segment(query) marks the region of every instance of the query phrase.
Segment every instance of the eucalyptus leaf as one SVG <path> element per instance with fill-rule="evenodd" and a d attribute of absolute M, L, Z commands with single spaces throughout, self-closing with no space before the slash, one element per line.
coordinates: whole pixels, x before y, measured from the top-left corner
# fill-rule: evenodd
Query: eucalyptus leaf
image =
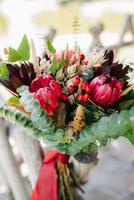
<path fill-rule="evenodd" d="M 128 132 L 125 136 L 134 146 L 134 131 L 132 132 Z"/>
<path fill-rule="evenodd" d="M 128 138 L 128 140 L 132 142 L 134 137 L 134 105 L 131 109 L 127 110 L 123 110 L 119 113 L 114 113 L 109 116 L 105 117 L 102 117 L 98 122 L 94 123 L 92 123 L 92 125 L 86 127 L 86 129 L 82 130 L 77 140 L 63 146 L 66 148 L 66 153 L 67 151 L 70 155 L 74 155 L 79 152 L 80 152 L 85 148 L 89 146 L 89 147 L 93 144 L 97 144 L 98 142 L 98 148 L 102 147 L 100 146 L 105 146 L 108 141 L 113 138 L 114 139 L 119 138 L 117 137 L 123 136 Z M 62 144 L 60 144 L 56 147 L 62 149 Z"/>
<path fill-rule="evenodd" d="M 45 110 L 41 109 L 38 101 L 34 99 L 33 94 L 29 92 L 28 86 L 22 86 L 17 90 L 21 96 L 20 99 L 20 103 L 22 103 L 23 104 L 26 111 L 31 113 L 31 119 L 35 127 L 39 129 L 38 130 L 43 132 L 43 134 L 48 134 L 48 132 L 53 132 L 55 129 L 55 125 L 53 123 L 52 118 L 50 118 Z M 38 112 L 38 116 L 37 114 Z"/>

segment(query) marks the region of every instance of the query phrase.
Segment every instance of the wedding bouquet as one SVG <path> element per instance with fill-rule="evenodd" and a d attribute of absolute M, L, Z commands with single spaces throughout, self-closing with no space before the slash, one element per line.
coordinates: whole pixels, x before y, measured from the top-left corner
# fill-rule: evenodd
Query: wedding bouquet
<path fill-rule="evenodd" d="M 56 168 L 58 171 L 58 182 L 63 190 L 50 199 L 74 199 L 67 183 L 65 177 L 69 177 L 69 170 L 65 167 L 68 161 L 69 156 L 73 156 L 81 162 L 89 162 L 91 153 L 95 155 L 98 150 L 112 139 L 116 139 L 121 136 L 128 138 L 134 145 L 134 94 L 133 69 L 128 65 L 125 66 L 119 62 L 113 62 L 114 55 L 112 50 L 108 50 L 97 48 L 88 56 L 84 55 L 77 44 L 70 50 L 67 45 L 66 49 L 60 52 L 56 52 L 50 41 L 47 42 L 47 48 L 42 57 L 37 57 L 35 47 L 32 41 L 31 48 L 32 59 L 30 61 L 30 46 L 27 38 L 25 34 L 17 50 L 13 48 L 5 49 L 7 60 L 0 62 L 0 82 L 14 95 L 0 109 L 0 115 L 10 121 L 20 125 L 26 128 L 30 134 L 37 138 L 41 139 L 55 150 L 51 152 L 44 162 L 46 164 L 48 160 L 53 160 L 57 163 Z M 33 199 L 42 199 L 40 198 L 34 197 Z M 38 194 L 36 186 L 36 196 Z M 67 196 L 63 196 L 66 191 Z M 56 165 L 53 165 L 53 171 Z M 57 191 L 57 185 L 54 191 Z"/>

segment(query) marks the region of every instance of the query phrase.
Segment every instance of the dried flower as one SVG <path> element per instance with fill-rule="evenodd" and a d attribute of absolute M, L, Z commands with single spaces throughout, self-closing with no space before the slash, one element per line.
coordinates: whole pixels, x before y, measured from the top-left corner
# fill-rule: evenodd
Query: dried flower
<path fill-rule="evenodd" d="M 75 133 L 80 132 L 85 126 L 85 115 L 84 111 L 83 106 L 79 104 L 76 110 L 75 116 L 73 122 L 72 121 L 72 126 L 74 130 Z"/>

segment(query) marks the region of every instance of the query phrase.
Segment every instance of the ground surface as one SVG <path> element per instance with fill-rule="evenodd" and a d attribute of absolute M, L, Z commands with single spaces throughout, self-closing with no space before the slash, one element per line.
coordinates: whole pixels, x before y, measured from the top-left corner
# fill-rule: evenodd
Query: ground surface
<path fill-rule="evenodd" d="M 89 177 L 89 181 L 84 187 L 86 191 L 85 196 L 85 200 L 134 200 L 134 148 L 129 142 L 124 139 L 121 138 L 116 141 L 112 141 L 110 145 L 107 146 L 99 155 L 100 160 L 97 166 L 92 171 Z"/>

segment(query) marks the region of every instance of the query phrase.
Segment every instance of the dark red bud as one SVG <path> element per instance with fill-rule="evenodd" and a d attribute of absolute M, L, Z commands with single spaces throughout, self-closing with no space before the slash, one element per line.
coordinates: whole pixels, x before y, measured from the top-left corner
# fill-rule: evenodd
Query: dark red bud
<path fill-rule="evenodd" d="M 82 62 L 85 58 L 84 54 L 81 53 L 80 55 L 80 59 Z"/>
<path fill-rule="evenodd" d="M 88 83 L 86 82 L 82 82 L 81 87 L 83 90 L 86 90 L 86 88 L 88 85 Z"/>
<path fill-rule="evenodd" d="M 83 94 L 79 94 L 77 98 L 79 101 L 84 101 L 84 95 Z"/>
<path fill-rule="evenodd" d="M 87 94 L 88 93 L 91 93 L 92 89 L 89 84 L 88 86 L 87 84 L 86 89 Z"/>
<path fill-rule="evenodd" d="M 67 89 L 68 94 L 69 93 L 72 93 L 74 90 L 75 89 L 74 86 L 69 86 Z"/>
<path fill-rule="evenodd" d="M 73 82 L 75 86 L 78 86 L 80 84 L 81 80 L 79 76 L 77 76 L 73 78 Z"/>
<path fill-rule="evenodd" d="M 90 98 L 91 97 L 87 94 L 84 94 L 83 99 L 84 102 L 88 102 Z"/>
<path fill-rule="evenodd" d="M 68 99 L 68 95 L 67 94 L 62 94 L 61 99 L 61 100 L 66 101 Z"/>

